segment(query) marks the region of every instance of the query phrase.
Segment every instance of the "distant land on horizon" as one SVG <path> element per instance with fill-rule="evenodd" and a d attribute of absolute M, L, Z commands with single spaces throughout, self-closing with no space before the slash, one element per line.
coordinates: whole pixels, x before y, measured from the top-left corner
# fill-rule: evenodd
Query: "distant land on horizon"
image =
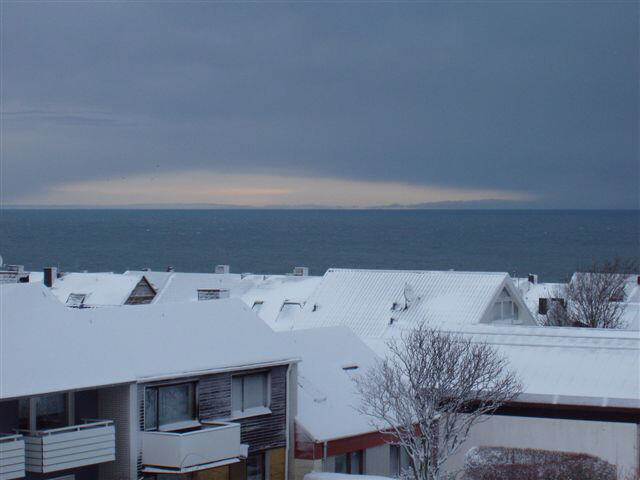
<path fill-rule="evenodd" d="M 257 209 L 270 210 L 466 210 L 470 209 L 487 210 L 497 210 L 504 209 L 515 210 L 519 209 L 534 210 L 581 210 L 583 209 L 557 207 L 553 208 L 536 206 L 535 202 L 529 202 L 506 200 L 489 199 L 485 200 L 428 202 L 412 204 L 395 204 L 364 206 L 337 206 L 313 204 L 295 205 L 246 205 L 194 203 L 139 204 L 107 205 L 57 205 L 19 204 L 2 206 L 3 209 L 24 210 L 38 209 L 47 210 L 91 210 L 95 209 L 108 210 L 205 210 L 253 210 Z M 636 210 L 640 209 L 612 209 L 608 208 L 603 210 Z"/>

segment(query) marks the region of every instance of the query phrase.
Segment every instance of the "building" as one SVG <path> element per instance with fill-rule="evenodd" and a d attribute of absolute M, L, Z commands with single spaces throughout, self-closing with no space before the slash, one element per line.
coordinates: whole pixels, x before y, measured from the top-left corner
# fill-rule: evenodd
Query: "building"
<path fill-rule="evenodd" d="M 387 355 L 386 342 L 423 322 L 442 330 L 469 336 L 475 341 L 488 342 L 505 355 L 523 382 L 524 393 L 487 421 L 474 427 L 467 442 L 450 461 L 449 467 L 454 470 L 463 468 L 465 454 L 475 446 L 500 446 L 523 449 L 528 448 L 591 454 L 617 466 L 619 478 L 640 467 L 640 337 L 637 332 L 615 330 L 539 327 L 526 307 L 520 294 L 507 274 L 451 272 L 406 272 L 332 269 L 327 272 L 294 323 L 295 332 L 331 326 L 347 326 L 381 358 Z M 389 460 L 389 470 L 363 471 L 367 474 L 391 475 L 403 459 L 389 452 L 378 457 Z M 329 348 L 326 361 L 331 363 L 334 352 Z M 331 465 L 325 461 L 322 467 L 333 472 Z"/>
<path fill-rule="evenodd" d="M 244 304 L 236 299 L 178 304 L 66 309 L 43 283 L 1 285 L 0 290 L 0 431 L 7 433 L 0 438 L 0 478 L 57 479 L 155 479 L 284 480 L 289 475 L 296 402 L 297 361 L 282 336 L 273 332 Z"/>
<path fill-rule="evenodd" d="M 394 458 L 399 452 L 386 443 L 386 439 L 371 423 L 370 419 L 358 412 L 359 398 L 353 379 L 374 365 L 379 357 L 348 328 L 339 326 L 313 329 L 295 330 L 284 334 L 301 361 L 298 373 L 298 414 L 296 420 L 295 443 L 295 479 L 300 480 L 310 471 L 391 476 L 399 474 Z"/>
<path fill-rule="evenodd" d="M 51 281 L 51 292 L 66 306 L 79 308 L 144 304 L 152 303 L 156 295 L 156 290 L 149 280 L 143 275 L 126 275 L 111 273 L 67 273 Z"/>
<path fill-rule="evenodd" d="M 292 275 L 266 275 L 229 273 L 229 266 L 221 265 L 216 268 L 217 273 L 190 273 L 170 271 L 166 272 L 148 271 L 126 271 L 124 276 L 131 275 L 135 276 L 144 275 L 154 286 L 158 293 L 153 303 L 168 303 L 203 300 L 217 296 L 239 298 L 270 326 L 279 329 L 289 328 L 293 319 L 301 310 L 309 296 L 321 281 L 322 277 L 309 276 L 303 267 L 297 267 Z"/>
<path fill-rule="evenodd" d="M 400 328 L 415 326 L 423 322 L 438 328 L 463 328 L 467 326 L 480 324 L 495 325 L 537 325 L 525 304 L 520 293 L 507 273 L 464 272 L 446 271 L 398 271 L 343 269 L 329 269 L 302 309 L 301 314 L 296 318 L 294 328 L 310 328 L 341 325 L 346 326 L 363 339 L 389 337 Z"/>

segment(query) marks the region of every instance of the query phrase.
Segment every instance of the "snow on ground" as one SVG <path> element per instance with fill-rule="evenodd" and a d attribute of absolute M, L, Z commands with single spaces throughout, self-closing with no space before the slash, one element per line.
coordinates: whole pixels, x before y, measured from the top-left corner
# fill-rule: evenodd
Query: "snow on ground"
<path fill-rule="evenodd" d="M 324 472 L 316 472 L 314 471 L 304 475 L 304 480 L 391 480 L 391 477 L 378 476 L 372 475 L 363 475 L 347 474 Z"/>

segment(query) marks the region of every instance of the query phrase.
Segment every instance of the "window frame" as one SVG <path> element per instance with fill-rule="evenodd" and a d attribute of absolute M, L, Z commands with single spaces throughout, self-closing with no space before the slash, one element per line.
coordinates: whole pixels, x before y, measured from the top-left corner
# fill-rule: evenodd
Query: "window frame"
<path fill-rule="evenodd" d="M 263 370 L 251 372 L 235 374 L 231 376 L 231 395 L 230 410 L 232 418 L 239 418 L 243 417 L 267 414 L 271 413 L 272 394 L 271 371 L 269 370 Z M 245 408 L 245 397 L 244 393 L 245 389 L 244 379 L 253 376 L 259 376 L 265 377 L 265 404 L 261 406 Z M 234 389 L 233 385 L 235 379 L 242 379 L 242 399 L 241 397 L 242 410 L 234 410 Z"/>
<path fill-rule="evenodd" d="M 160 384 L 145 385 L 143 394 L 144 410 L 144 431 L 161 431 L 161 427 L 164 425 L 171 425 L 171 423 L 160 424 L 160 394 L 159 390 L 163 388 L 168 388 L 183 385 L 192 385 L 193 396 L 192 400 L 193 414 L 193 422 L 199 422 L 199 404 L 198 400 L 199 382 L 195 380 L 191 381 L 176 382 Z M 156 399 L 155 426 L 153 427 L 147 427 L 147 391 L 155 391 Z M 189 420 L 185 420 L 187 423 Z"/>
<path fill-rule="evenodd" d="M 341 453 L 333 456 L 334 460 L 333 459 L 334 463 L 333 467 L 334 473 L 339 473 L 359 475 L 365 475 L 365 450 L 363 449 L 353 451 Z M 344 457 L 345 460 L 346 472 L 338 472 L 336 469 L 336 464 L 335 459 L 338 457 Z M 358 461 L 358 472 L 353 472 L 352 464 L 353 456 L 359 453 L 360 455 Z"/>

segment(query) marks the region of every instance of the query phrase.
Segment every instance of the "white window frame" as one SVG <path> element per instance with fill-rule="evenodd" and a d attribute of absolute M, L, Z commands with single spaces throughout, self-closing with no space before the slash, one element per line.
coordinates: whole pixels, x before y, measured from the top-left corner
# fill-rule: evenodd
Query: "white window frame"
<path fill-rule="evenodd" d="M 234 419 L 267 414 L 272 413 L 270 408 L 271 406 L 271 372 L 267 370 L 264 371 L 250 372 L 232 375 L 231 380 L 231 417 Z M 234 410 L 233 385 L 234 379 L 243 379 L 254 375 L 258 375 L 266 377 L 266 390 L 265 401 L 266 405 L 246 408 L 244 406 L 244 381 L 243 384 L 243 397 L 241 401 L 243 408 L 242 410 Z"/>

